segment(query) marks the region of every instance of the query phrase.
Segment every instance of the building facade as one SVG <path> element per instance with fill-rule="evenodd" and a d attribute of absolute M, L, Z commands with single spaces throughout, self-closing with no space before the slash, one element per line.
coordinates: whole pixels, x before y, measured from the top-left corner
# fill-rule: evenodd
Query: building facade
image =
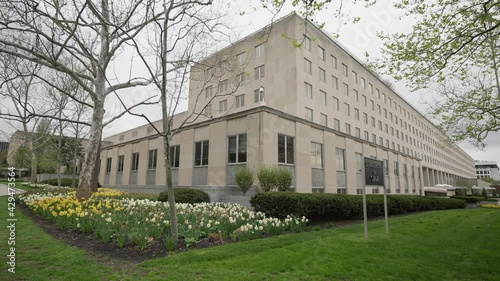
<path fill-rule="evenodd" d="M 314 25 L 294 13 L 263 29 L 210 56 L 191 69 L 188 110 L 173 117 L 173 128 L 177 130 L 171 142 L 170 153 L 173 183 L 177 186 L 224 187 L 235 185 L 233 173 L 238 167 L 246 166 L 254 170 L 263 165 L 276 165 L 293 171 L 295 192 L 361 193 L 363 166 L 363 156 L 385 161 L 386 190 L 396 194 L 423 194 L 423 187 L 439 184 L 454 184 L 455 179 L 475 177 L 473 159 L 457 146 L 433 124 L 403 99 L 334 40 Z M 108 144 L 101 151 L 99 180 L 104 185 L 165 186 L 165 169 L 163 165 L 163 141 L 149 124 L 104 139 Z M 368 193 L 383 193 L 383 188 L 368 187 Z M 161 121 L 156 121 L 154 127 L 161 128 Z"/>
<path fill-rule="evenodd" d="M 500 180 L 500 171 L 496 161 L 475 161 L 476 174 L 477 178 L 477 179 L 486 178 L 491 178 L 496 180 Z"/>

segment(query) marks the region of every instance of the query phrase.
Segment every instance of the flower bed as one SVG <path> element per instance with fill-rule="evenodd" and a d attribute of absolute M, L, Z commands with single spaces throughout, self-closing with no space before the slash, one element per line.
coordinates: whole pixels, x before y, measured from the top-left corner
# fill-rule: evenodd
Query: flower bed
<path fill-rule="evenodd" d="M 500 209 L 500 205 L 496 204 L 482 204 L 481 207 L 486 208 Z"/>
<path fill-rule="evenodd" d="M 53 190 L 64 189 L 69 190 L 73 190 L 75 189 L 69 186 L 61 186 L 59 187 L 52 185 L 44 183 L 39 183 L 23 182 L 22 185 L 25 186 L 36 189 L 49 190 Z"/>
<path fill-rule="evenodd" d="M 20 202 L 24 204 L 34 213 L 57 223 L 60 227 L 85 232 L 92 232 L 106 242 L 114 241 L 119 248 L 128 245 L 135 245 L 144 250 L 152 240 L 162 238 L 169 242 L 170 224 L 168 213 L 169 207 L 167 202 L 154 201 L 147 199 L 124 198 L 122 192 L 104 188 L 93 194 L 91 198 L 81 202 L 76 199 L 74 191 L 65 193 L 51 192 L 21 195 Z M 182 204 L 176 203 L 179 234 L 188 247 L 201 239 L 216 236 L 222 239 L 245 240 L 259 238 L 264 236 L 281 234 L 286 231 L 299 232 L 304 230 L 308 220 L 304 217 L 300 218 L 288 217 L 282 220 L 266 217 L 262 212 L 254 212 L 240 205 L 223 203 Z"/>

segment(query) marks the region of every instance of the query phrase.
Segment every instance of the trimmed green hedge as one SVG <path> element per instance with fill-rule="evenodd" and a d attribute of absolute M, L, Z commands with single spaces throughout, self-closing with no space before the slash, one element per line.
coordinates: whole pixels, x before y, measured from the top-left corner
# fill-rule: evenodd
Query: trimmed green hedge
<path fill-rule="evenodd" d="M 477 203 L 485 200 L 484 197 L 480 196 L 451 196 L 450 198 L 465 200 L 467 204 L 468 203 Z"/>
<path fill-rule="evenodd" d="M 206 192 L 199 190 L 188 188 L 174 188 L 175 203 L 188 203 L 192 204 L 199 203 L 210 202 L 210 197 Z M 158 197 L 158 201 L 164 202 L 168 202 L 168 195 L 167 191 L 162 191 Z"/>
<path fill-rule="evenodd" d="M 358 195 L 318 194 L 311 194 L 287 192 L 272 192 L 268 193 L 260 193 L 253 196 L 250 201 L 255 211 L 264 212 L 267 216 L 284 218 L 288 215 L 304 216 L 311 220 L 318 221 L 328 221 L 352 219 L 360 219 L 363 217 L 362 204 L 362 196 Z M 397 214 L 401 214 L 420 211 L 465 208 L 466 204 L 464 200 L 444 198 L 434 198 L 418 196 L 388 195 L 388 213 L 392 215 Z M 370 217 L 380 216 L 384 214 L 383 199 L 383 195 L 367 195 L 367 210 Z"/>

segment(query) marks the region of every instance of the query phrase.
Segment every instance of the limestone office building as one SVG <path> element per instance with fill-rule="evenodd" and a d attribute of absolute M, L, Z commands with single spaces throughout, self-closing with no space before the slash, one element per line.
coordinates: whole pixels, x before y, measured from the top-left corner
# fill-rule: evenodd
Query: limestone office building
<path fill-rule="evenodd" d="M 432 123 L 366 68 L 344 48 L 315 25 L 293 13 L 275 22 L 271 28 L 267 27 L 208 57 L 191 70 L 188 110 L 173 117 L 174 128 L 178 128 L 183 120 L 199 115 L 198 120 L 182 126 L 171 142 L 171 161 L 173 182 L 175 186 L 206 188 L 223 187 L 235 187 L 234 171 L 243 165 L 255 170 L 262 165 L 275 165 L 289 169 L 294 175 L 293 187 L 296 192 L 314 192 L 360 194 L 362 184 L 362 157 L 368 157 L 383 160 L 388 192 L 395 194 L 423 194 L 423 187 L 442 183 L 453 184 L 457 178 L 476 178 L 474 160 L 455 144 Z M 99 181 L 105 186 L 134 186 L 138 187 L 165 186 L 165 170 L 163 166 L 163 141 L 149 124 L 105 138 L 100 158 Z M 384 193 L 382 188 L 368 187 L 368 193 Z M 162 129 L 160 120 L 153 123 Z M 221 67 L 213 67 L 218 59 Z"/>

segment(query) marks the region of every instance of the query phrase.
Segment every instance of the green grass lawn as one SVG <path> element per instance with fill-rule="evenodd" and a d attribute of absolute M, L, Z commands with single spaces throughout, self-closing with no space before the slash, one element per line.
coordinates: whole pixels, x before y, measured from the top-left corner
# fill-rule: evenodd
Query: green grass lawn
<path fill-rule="evenodd" d="M 391 235 L 385 235 L 383 221 L 370 222 L 368 240 L 363 239 L 363 225 L 357 225 L 230 244 L 212 248 L 190 251 L 137 264 L 132 264 L 106 259 L 96 259 L 47 235 L 19 212 L 17 213 L 16 254 L 17 259 L 16 274 L 8 274 L 5 260 L 0 265 L 0 280 L 399 280 L 499 280 L 500 272 L 499 262 L 500 228 L 500 209 L 472 209 L 428 212 L 415 215 L 394 218 L 390 220 Z M 4 257 L 8 254 L 7 233 L 3 229 L 0 235 L 0 255 Z M 7 206 L 5 196 L 0 201 L 0 222 L 7 225 Z"/>

